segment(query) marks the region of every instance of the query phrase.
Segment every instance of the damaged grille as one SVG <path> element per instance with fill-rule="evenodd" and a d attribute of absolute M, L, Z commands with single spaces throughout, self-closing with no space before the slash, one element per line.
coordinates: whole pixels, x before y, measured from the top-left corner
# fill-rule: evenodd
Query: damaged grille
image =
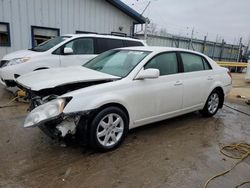
<path fill-rule="evenodd" d="M 0 68 L 5 67 L 9 61 L 10 60 L 1 60 L 0 63 Z"/>

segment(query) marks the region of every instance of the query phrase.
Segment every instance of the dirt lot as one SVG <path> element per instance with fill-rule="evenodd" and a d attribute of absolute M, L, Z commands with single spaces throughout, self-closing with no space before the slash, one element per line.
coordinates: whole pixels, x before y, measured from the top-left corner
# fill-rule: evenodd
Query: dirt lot
<path fill-rule="evenodd" d="M 113 187 L 165 187 L 178 188 L 185 187 L 189 188 L 202 187 L 207 179 L 213 175 L 232 166 L 233 160 L 227 158 L 220 154 L 219 150 L 222 145 L 237 142 L 246 142 L 250 143 L 250 117 L 246 115 L 233 110 L 225 106 L 212 118 L 203 118 L 197 113 L 193 113 L 132 130 L 122 146 L 114 151 L 106 153 L 95 153 L 77 145 L 65 148 L 55 143 L 47 137 L 37 128 L 24 129 L 22 126 L 26 113 L 27 104 L 15 103 L 19 106 L 0 109 L 0 187 Z M 231 172 L 225 176 L 217 179 L 210 184 L 209 187 L 223 187 L 230 188 L 246 180 L 250 180 L 250 157 L 241 163 Z M 250 114 L 250 106 L 246 105 L 243 99 L 239 99 L 234 96 L 240 94 L 250 99 L 250 84 L 244 83 L 244 74 L 234 74 L 234 87 L 230 95 L 227 100 L 227 104 Z M 2 88 L 0 88 L 0 103 L 3 104 L 9 101 L 12 96 Z"/>

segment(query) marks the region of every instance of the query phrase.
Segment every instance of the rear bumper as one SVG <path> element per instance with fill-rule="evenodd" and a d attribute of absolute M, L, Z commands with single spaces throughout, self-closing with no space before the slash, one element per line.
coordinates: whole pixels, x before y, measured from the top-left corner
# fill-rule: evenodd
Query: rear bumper
<path fill-rule="evenodd" d="M 228 84 L 230 85 L 223 86 L 223 89 L 225 97 L 229 94 L 232 87 L 232 84 Z"/>

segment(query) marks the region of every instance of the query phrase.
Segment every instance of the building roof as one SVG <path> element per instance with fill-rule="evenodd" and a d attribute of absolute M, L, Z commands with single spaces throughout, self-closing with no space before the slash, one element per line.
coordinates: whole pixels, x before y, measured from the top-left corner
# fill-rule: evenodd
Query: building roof
<path fill-rule="evenodd" d="M 135 20 L 139 23 L 144 24 L 146 22 L 146 18 L 144 17 L 136 11 L 131 8 L 127 5 L 119 0 L 105 0 L 114 6 L 119 9 L 126 14 Z"/>

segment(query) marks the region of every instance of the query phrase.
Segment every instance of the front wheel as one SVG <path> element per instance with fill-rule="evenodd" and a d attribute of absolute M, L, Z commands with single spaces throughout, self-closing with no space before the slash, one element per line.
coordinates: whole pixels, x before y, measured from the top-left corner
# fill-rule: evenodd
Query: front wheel
<path fill-rule="evenodd" d="M 94 149 L 101 151 L 108 151 L 116 148 L 121 144 L 125 137 L 128 130 L 128 120 L 127 116 L 120 108 L 116 107 L 108 107 L 102 110 L 94 117 L 90 126 L 90 146 Z"/>
<path fill-rule="evenodd" d="M 219 108 L 220 100 L 221 100 L 220 93 L 216 90 L 214 90 L 209 96 L 203 109 L 200 111 L 202 115 L 206 117 L 210 117 L 214 115 L 215 115 Z"/>

